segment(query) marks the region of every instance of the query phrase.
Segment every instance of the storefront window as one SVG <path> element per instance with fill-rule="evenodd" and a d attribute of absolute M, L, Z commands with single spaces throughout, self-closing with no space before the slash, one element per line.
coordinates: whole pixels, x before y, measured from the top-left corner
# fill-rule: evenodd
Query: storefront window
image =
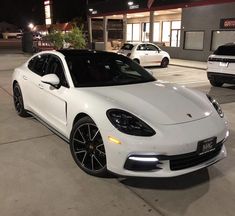
<path fill-rule="evenodd" d="M 134 24 L 127 24 L 127 41 L 139 41 L 140 39 L 140 24 L 138 23 Z"/>
<path fill-rule="evenodd" d="M 160 40 L 160 23 L 159 22 L 155 22 L 154 25 L 154 33 L 153 38 L 154 42 L 159 42 Z"/>
<path fill-rule="evenodd" d="M 234 42 L 235 40 L 235 31 L 213 31 L 212 34 L 212 43 L 211 50 L 216 50 L 218 46 L 228 43 Z"/>
<path fill-rule="evenodd" d="M 189 32 L 185 32 L 185 42 L 184 47 L 185 49 L 196 50 L 203 50 L 204 33 L 203 31 L 187 31 Z"/>
<path fill-rule="evenodd" d="M 171 28 L 171 42 L 170 46 L 173 47 L 179 47 L 180 45 L 180 35 L 181 21 L 172 21 Z"/>
<path fill-rule="evenodd" d="M 170 44 L 170 37 L 171 27 L 171 23 L 167 21 L 168 22 L 163 22 L 162 31 L 162 42 L 164 42 L 166 46 L 169 46 Z"/>
<path fill-rule="evenodd" d="M 149 35 L 150 27 L 149 23 L 142 23 L 142 41 L 145 41 L 143 42 L 148 41 L 149 41 Z"/>

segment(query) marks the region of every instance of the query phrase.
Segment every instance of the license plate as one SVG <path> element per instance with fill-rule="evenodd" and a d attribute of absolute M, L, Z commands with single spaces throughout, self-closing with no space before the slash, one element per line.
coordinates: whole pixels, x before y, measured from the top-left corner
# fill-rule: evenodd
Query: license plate
<path fill-rule="evenodd" d="M 208 153 L 215 150 L 216 146 L 217 137 L 216 139 L 216 137 L 212 137 L 207 139 L 206 139 L 198 142 L 198 154 L 201 155 Z"/>
<path fill-rule="evenodd" d="M 220 66 L 223 67 L 228 67 L 228 64 L 230 63 L 226 62 L 220 62 Z"/>

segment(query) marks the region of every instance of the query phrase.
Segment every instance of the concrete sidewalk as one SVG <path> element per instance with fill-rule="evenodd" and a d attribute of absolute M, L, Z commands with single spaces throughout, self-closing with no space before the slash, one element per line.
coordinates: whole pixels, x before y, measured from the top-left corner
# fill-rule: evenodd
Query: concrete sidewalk
<path fill-rule="evenodd" d="M 170 60 L 170 65 L 185 67 L 197 69 L 206 70 L 207 66 L 207 62 L 195 61 L 190 60 L 176 59 L 175 60 L 174 58 Z"/>

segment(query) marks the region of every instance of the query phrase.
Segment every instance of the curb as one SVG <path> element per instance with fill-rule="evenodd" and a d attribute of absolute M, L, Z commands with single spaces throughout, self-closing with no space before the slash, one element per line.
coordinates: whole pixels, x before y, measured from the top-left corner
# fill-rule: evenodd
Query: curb
<path fill-rule="evenodd" d="M 169 65 L 175 66 L 188 68 L 201 70 L 205 70 L 208 68 L 204 67 L 191 66 L 178 64 L 170 63 Z"/>

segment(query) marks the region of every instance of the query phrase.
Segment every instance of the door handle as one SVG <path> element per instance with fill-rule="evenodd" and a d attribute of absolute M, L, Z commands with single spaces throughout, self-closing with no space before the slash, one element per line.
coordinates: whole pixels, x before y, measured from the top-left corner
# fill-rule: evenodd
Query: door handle
<path fill-rule="evenodd" d="M 44 88 L 42 84 L 38 84 L 39 88 L 42 89 Z"/>
<path fill-rule="evenodd" d="M 23 74 L 23 79 L 26 80 L 28 80 L 28 78 L 24 75 Z"/>

